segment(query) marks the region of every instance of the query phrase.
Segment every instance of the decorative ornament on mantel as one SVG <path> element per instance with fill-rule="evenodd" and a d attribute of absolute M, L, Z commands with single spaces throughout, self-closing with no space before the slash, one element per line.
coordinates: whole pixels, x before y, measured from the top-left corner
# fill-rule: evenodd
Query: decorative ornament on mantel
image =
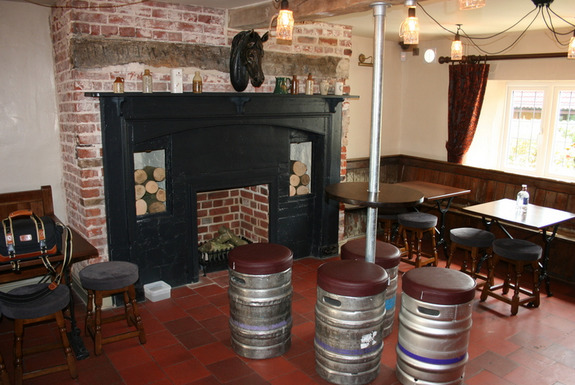
<path fill-rule="evenodd" d="M 263 84 L 265 77 L 262 68 L 262 60 L 264 52 L 263 43 L 267 41 L 269 36 L 269 31 L 262 36 L 253 30 L 247 31 L 243 31 L 234 36 L 231 47 L 230 60 L 230 78 L 232 85 L 236 91 L 241 92 L 247 88 L 248 83 L 251 78 L 251 84 L 255 87 L 259 87 Z"/>

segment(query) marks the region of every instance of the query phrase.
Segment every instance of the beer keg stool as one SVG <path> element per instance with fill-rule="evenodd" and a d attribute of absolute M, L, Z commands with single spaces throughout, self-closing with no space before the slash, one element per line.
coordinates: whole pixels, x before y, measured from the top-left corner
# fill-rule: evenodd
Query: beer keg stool
<path fill-rule="evenodd" d="M 479 274 L 479 270 L 483 261 L 487 260 L 491 253 L 491 245 L 495 239 L 495 235 L 488 231 L 480 229 L 468 227 L 450 229 L 450 240 L 451 242 L 450 253 L 447 260 L 446 267 L 450 268 L 453 256 L 456 250 L 461 249 L 466 254 L 461 267 L 461 271 L 469 275 L 475 279 L 479 278 L 484 280 L 488 277 Z M 484 256 L 480 261 L 479 256 L 479 250 L 484 250 Z M 469 259 L 471 266 L 468 266 Z"/>
<path fill-rule="evenodd" d="M 314 345 L 315 349 L 316 371 L 322 378 L 330 382 L 342 385 L 357 385 L 369 383 L 375 379 L 379 372 L 381 355 L 383 348 L 383 322 L 385 314 L 385 293 L 389 279 L 385 269 L 373 263 L 357 260 L 340 260 L 325 263 L 318 268 L 317 279 L 317 298 L 315 310 L 316 325 Z"/>
<path fill-rule="evenodd" d="M 490 296 L 511 305 L 511 315 L 517 315 L 519 305 L 527 304 L 533 307 L 538 307 L 540 303 L 539 276 L 539 260 L 542 254 L 542 248 L 538 245 L 526 240 L 504 238 L 493 241 L 493 262 L 489 264 L 489 275 L 487 283 L 483 288 L 480 300 L 484 301 Z M 525 266 L 531 266 L 533 279 L 532 290 L 528 290 L 520 285 L 520 279 Z M 499 262 L 504 262 L 508 267 L 506 276 L 502 284 L 493 285 L 494 280 L 495 268 Z M 507 296 L 509 289 L 513 290 L 512 296 Z M 520 293 L 525 295 L 520 298 Z M 513 274 L 513 283 L 511 281 Z M 497 292 L 501 289 L 501 293 Z"/>
<path fill-rule="evenodd" d="M 433 384 L 450 385 L 463 384 L 464 370 L 468 357 L 467 351 L 472 320 L 472 303 L 475 293 L 476 282 L 468 275 L 459 271 L 435 267 L 421 269 L 412 269 L 402 276 L 402 300 L 399 316 L 396 375 L 402 385 L 429 385 Z"/>
<path fill-rule="evenodd" d="M 293 252 L 288 248 L 279 244 L 265 243 L 255 243 L 239 246 L 233 249 L 228 253 L 229 283 L 228 293 L 230 306 L 230 317 L 229 322 L 231 333 L 231 346 L 236 353 L 244 357 L 254 359 L 264 359 L 279 356 L 286 352 L 291 344 L 291 329 L 292 325 L 291 310 L 292 285 L 291 278 L 293 259 Z"/>
<path fill-rule="evenodd" d="M 403 241 L 403 247 L 401 260 L 417 267 L 425 266 L 431 264 L 434 266 L 438 266 L 438 256 L 436 247 L 435 228 L 437 224 L 437 217 L 432 214 L 417 212 L 398 214 L 399 234 Z M 422 241 L 425 233 L 430 234 L 431 240 L 431 245 L 432 249 L 430 253 L 422 251 Z M 411 241 L 408 237 L 408 233 L 411 233 Z M 412 258 L 415 256 L 414 261 Z"/>
<path fill-rule="evenodd" d="M 398 281 L 398 268 L 400 261 L 401 252 L 397 247 L 389 243 L 376 240 L 375 257 L 375 263 L 385 269 L 389 278 L 389 283 L 386 290 L 385 303 L 385 311 L 383 338 L 391 334 L 395 314 L 396 300 L 396 296 Z M 364 237 L 346 242 L 341 249 L 341 259 L 346 260 L 350 259 L 355 260 L 365 260 L 366 240 Z"/>

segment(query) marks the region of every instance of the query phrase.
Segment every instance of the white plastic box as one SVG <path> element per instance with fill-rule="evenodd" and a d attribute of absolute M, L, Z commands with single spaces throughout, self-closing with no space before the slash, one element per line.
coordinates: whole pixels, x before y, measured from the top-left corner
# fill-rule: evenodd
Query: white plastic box
<path fill-rule="evenodd" d="M 158 281 L 146 284 L 144 286 L 145 297 L 150 301 L 155 302 L 170 298 L 171 294 L 171 286 L 163 281 Z"/>

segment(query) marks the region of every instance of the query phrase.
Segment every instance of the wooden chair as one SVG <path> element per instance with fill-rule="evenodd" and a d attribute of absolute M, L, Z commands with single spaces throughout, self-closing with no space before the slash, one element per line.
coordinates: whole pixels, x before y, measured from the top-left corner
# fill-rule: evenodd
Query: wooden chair
<path fill-rule="evenodd" d="M 32 190 L 6 193 L 0 194 L 0 218 L 5 218 L 12 212 L 19 210 L 29 209 L 39 216 L 53 216 L 54 214 L 53 202 L 51 186 L 43 186 L 38 190 Z"/>

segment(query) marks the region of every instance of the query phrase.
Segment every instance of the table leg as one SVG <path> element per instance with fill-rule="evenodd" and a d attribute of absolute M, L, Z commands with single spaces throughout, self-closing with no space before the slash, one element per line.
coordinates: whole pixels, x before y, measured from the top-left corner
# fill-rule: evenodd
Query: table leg
<path fill-rule="evenodd" d="M 551 243 L 555 237 L 558 229 L 558 225 L 555 225 L 551 234 L 548 234 L 547 229 L 542 229 L 542 234 L 544 245 L 543 251 L 543 255 L 541 261 L 539 262 L 540 270 L 539 282 L 540 284 L 545 280 L 545 289 L 548 296 L 549 297 L 553 296 L 550 287 L 550 278 L 547 271 L 548 267 L 549 256 Z"/>
<path fill-rule="evenodd" d="M 81 332 L 77 325 L 75 314 L 75 308 L 74 297 L 72 289 L 72 283 L 70 270 L 69 266 L 65 273 L 66 284 L 67 284 L 70 290 L 70 299 L 69 306 L 71 329 L 67 334 L 70 344 L 74 351 L 77 360 L 81 360 L 85 359 L 89 357 L 89 353 L 85 346 L 81 336 Z"/>
<path fill-rule="evenodd" d="M 444 253 L 445 258 L 447 259 L 449 255 L 448 250 L 447 242 L 445 238 L 445 218 L 446 214 L 449 210 L 452 202 L 453 201 L 453 197 L 450 198 L 437 200 L 436 202 L 437 208 L 440 214 L 439 223 L 439 227 L 435 229 L 438 236 L 437 245 L 438 246 L 442 245 Z"/>

